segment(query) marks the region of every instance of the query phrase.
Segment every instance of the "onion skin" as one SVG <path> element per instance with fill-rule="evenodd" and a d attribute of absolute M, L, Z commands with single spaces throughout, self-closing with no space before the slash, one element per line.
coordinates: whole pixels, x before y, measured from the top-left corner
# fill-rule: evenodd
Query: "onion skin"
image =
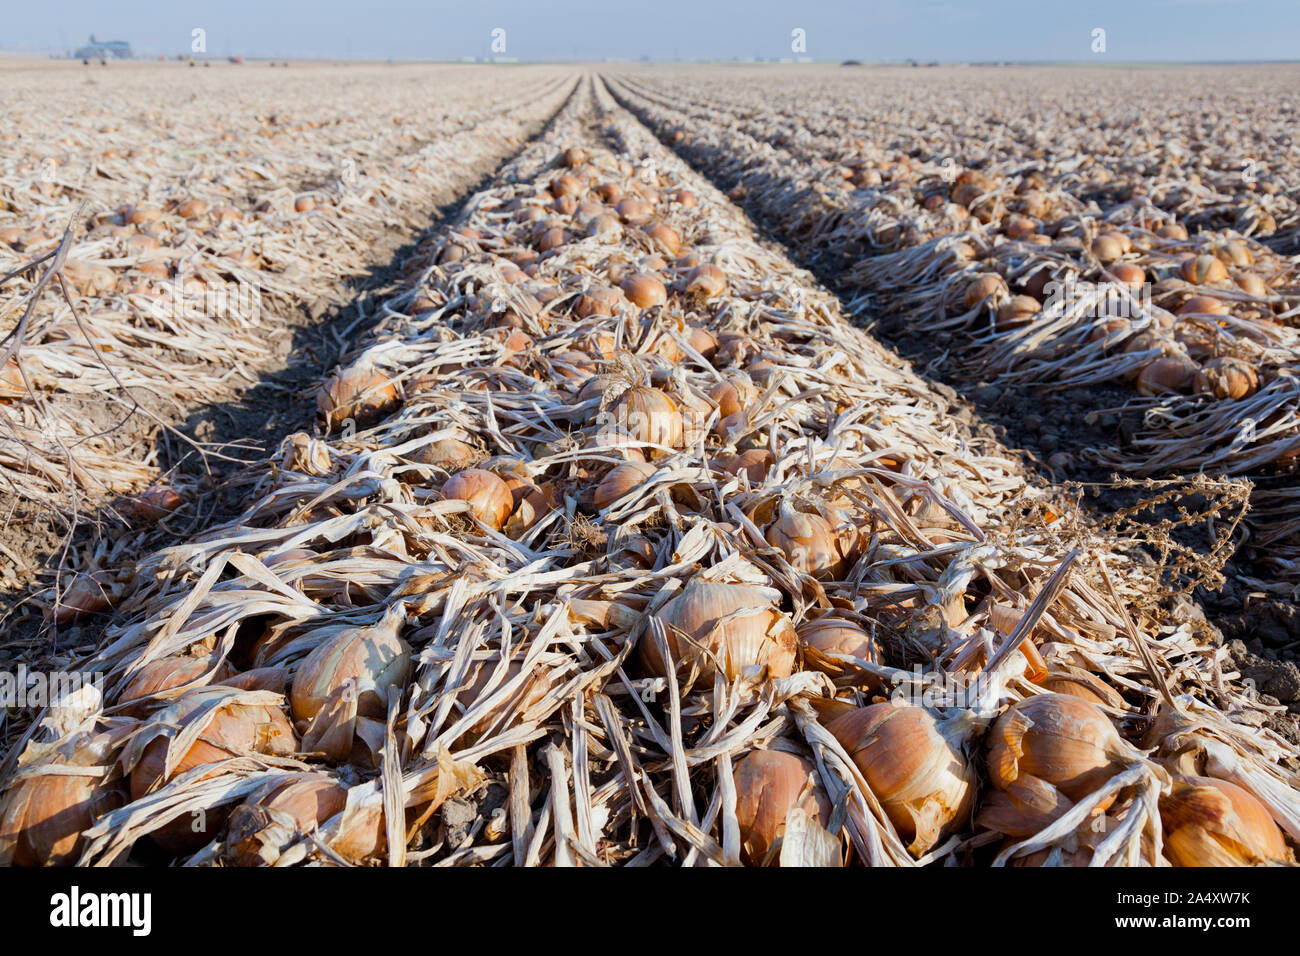
<path fill-rule="evenodd" d="M 1165 854 L 1175 866 L 1245 866 L 1267 864 L 1290 864 L 1295 861 L 1280 830 L 1264 806 L 1250 793 L 1230 782 L 1208 777 L 1177 777 L 1171 793 L 1160 798 L 1160 813 L 1165 832 Z"/>
<path fill-rule="evenodd" d="M 594 494 L 594 505 L 599 510 L 603 510 L 645 482 L 656 472 L 651 465 L 634 462 L 630 462 L 611 469 L 599 483 Z"/>
<path fill-rule="evenodd" d="M 290 703 L 294 720 L 303 726 L 317 715 L 340 686 L 351 679 L 359 683 L 358 715 L 381 718 L 386 715 L 388 687 L 404 691 L 410 666 L 410 646 L 398 635 L 405 618 L 399 605 L 389 610 L 379 622 L 369 627 L 350 628 L 328 636 L 297 666 L 290 696 Z"/>
<path fill-rule="evenodd" d="M 989 776 L 994 788 L 980 812 L 979 823 L 1011 836 L 1031 836 L 1067 812 L 1075 802 L 1093 793 L 1132 759 L 1110 720 L 1097 706 L 1077 696 L 1049 693 L 1018 701 L 1001 714 L 987 734 Z M 1100 814 L 1114 802 L 1114 794 L 1096 807 Z"/>
<path fill-rule="evenodd" d="M 936 719 L 926 709 L 893 700 L 863 708 L 855 708 L 830 720 L 825 727 L 839 741 L 866 780 L 900 835 L 911 842 L 908 850 L 916 856 L 924 854 L 952 830 L 967 821 L 974 796 L 973 769 L 957 745 L 945 738 Z"/>
<path fill-rule="evenodd" d="M 623 393 L 615 404 L 614 413 L 618 427 L 634 440 L 665 447 L 646 449 L 649 458 L 657 458 L 670 454 L 669 450 L 681 447 L 684 438 L 682 416 L 673 400 L 661 391 L 650 387 L 634 386 Z"/>
<path fill-rule="evenodd" d="M 22 867 L 49 866 L 71 866 L 79 860 L 84 844 L 81 834 L 92 826 L 97 816 L 125 803 L 118 787 L 102 785 L 100 777 L 49 773 L 30 777 L 15 785 L 5 799 L 0 817 L 0 864 Z"/>
<path fill-rule="evenodd" d="M 227 857 L 234 865 L 246 867 L 273 865 L 291 841 L 343 811 L 349 789 L 334 778 L 322 775 L 304 775 L 236 807 L 230 816 L 225 840 Z M 292 821 L 293 830 L 283 826 L 272 814 Z"/>
<path fill-rule="evenodd" d="M 335 373 L 321 387 L 317 394 L 318 411 L 328 429 L 332 429 L 351 419 L 361 426 L 372 424 L 388 413 L 400 403 L 400 394 L 396 386 L 376 369 L 354 366 Z"/>
<path fill-rule="evenodd" d="M 831 579 L 841 577 L 848 563 L 840 552 L 837 540 L 828 522 L 819 515 L 800 512 L 783 506 L 781 513 L 764 534 L 768 543 L 782 551 L 795 569 L 819 579 Z"/>
<path fill-rule="evenodd" d="M 448 500 L 458 499 L 470 502 L 472 513 L 486 525 L 494 530 L 500 530 L 505 524 L 513 509 L 514 501 L 508 486 L 500 477 L 489 471 L 475 468 L 459 472 L 451 477 L 443 486 L 442 497 Z"/>
<path fill-rule="evenodd" d="M 140 710 L 140 704 L 147 703 L 144 699 L 183 687 L 210 673 L 210 679 L 204 683 L 219 684 L 234 673 L 233 669 L 223 661 L 214 668 L 211 659 L 186 656 L 174 656 L 153 661 L 138 670 L 123 687 L 118 696 L 119 704 L 137 703 L 135 710 Z"/>
<path fill-rule="evenodd" d="M 669 652 L 675 665 L 692 665 L 699 668 L 699 680 L 707 685 L 713 678 L 716 660 L 729 680 L 734 680 L 748 667 L 765 667 L 769 676 L 775 678 L 787 677 L 793 672 L 798 646 L 797 635 L 785 615 L 773 606 L 770 597 L 760 589 L 747 585 L 707 581 L 697 578 L 661 608 L 657 616 L 666 627 Z M 638 650 L 642 662 L 648 672 L 660 676 L 667 674 L 656 641 L 646 635 L 640 639 Z M 744 611 L 754 612 L 723 621 L 731 616 Z"/>
<path fill-rule="evenodd" d="M 137 800 L 180 775 L 201 766 L 218 763 L 252 752 L 287 756 L 296 750 L 297 743 L 289 720 L 277 706 L 249 705 L 234 700 L 216 708 L 198 738 L 167 772 L 167 765 L 172 738 L 158 735 L 147 744 L 130 773 L 129 784 L 132 800 Z M 151 832 L 150 837 L 163 849 L 176 854 L 193 852 L 210 841 L 210 834 L 224 826 L 230 809 L 220 806 L 204 808 L 205 829 L 195 831 L 190 815 L 182 816 Z M 187 694 L 155 719 L 183 725 L 200 702 Z"/>
<path fill-rule="evenodd" d="M 757 750 L 746 755 L 735 765 L 736 814 L 740 834 L 742 859 L 750 866 L 762 866 L 771 849 L 784 833 L 786 818 L 791 809 L 799 807 L 825 827 L 829 823 L 832 805 L 817 779 L 815 765 L 808 759 L 785 751 Z"/>
<path fill-rule="evenodd" d="M 851 665 L 826 657 L 827 654 L 844 654 L 872 663 L 882 663 L 882 658 L 879 647 L 865 629 L 851 621 L 832 613 L 810 621 L 806 621 L 797 628 L 797 633 L 803 647 L 807 668 L 828 674 L 833 677 L 842 675 Z"/>

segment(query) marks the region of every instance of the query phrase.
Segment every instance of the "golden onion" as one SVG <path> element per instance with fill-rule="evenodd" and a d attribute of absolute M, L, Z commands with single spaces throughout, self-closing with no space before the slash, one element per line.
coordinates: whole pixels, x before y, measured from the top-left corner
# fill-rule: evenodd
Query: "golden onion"
<path fill-rule="evenodd" d="M 483 469 L 471 468 L 452 475 L 441 489 L 443 498 L 449 500 L 463 500 L 469 502 L 471 512 L 486 525 L 494 530 L 500 530 L 509 517 L 513 506 L 513 497 L 508 486 L 499 476 Z"/>
<path fill-rule="evenodd" d="M 939 723 L 926 709 L 895 700 L 847 711 L 831 719 L 825 727 L 838 740 L 853 761 L 903 839 L 910 841 L 909 851 L 919 857 L 967 819 L 974 796 L 974 769 L 961 751 L 966 731 L 954 723 Z"/>
<path fill-rule="evenodd" d="M 773 750 L 754 750 L 735 764 L 736 817 L 741 841 L 742 858 L 749 866 L 763 865 L 784 834 L 787 816 L 792 809 L 799 808 L 825 827 L 829 822 L 832 806 L 817 778 L 816 769 L 811 760 L 785 751 Z"/>
<path fill-rule="evenodd" d="M 707 687 L 718 667 L 731 681 L 749 669 L 765 669 L 770 678 L 788 677 L 793 671 L 798 647 L 797 636 L 788 619 L 774 605 L 776 600 L 768 591 L 748 585 L 695 579 L 661 608 L 657 616 L 665 627 L 669 652 L 673 665 L 699 668 L 699 678 Z M 638 651 L 643 664 L 650 673 L 664 676 L 666 668 L 656 641 L 645 634 L 640 640 Z"/>

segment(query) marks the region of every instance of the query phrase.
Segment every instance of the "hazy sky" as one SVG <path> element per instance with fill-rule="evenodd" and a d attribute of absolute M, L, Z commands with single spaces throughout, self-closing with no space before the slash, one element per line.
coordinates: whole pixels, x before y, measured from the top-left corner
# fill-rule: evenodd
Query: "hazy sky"
<path fill-rule="evenodd" d="M 719 59 L 791 56 L 791 30 L 805 30 L 808 56 L 818 59 L 904 60 L 1235 60 L 1300 58 L 1300 0 L 1104 0 L 1085 3 L 1060 0 L 959 0 L 939 2 L 792 0 L 663 0 L 625 5 L 591 0 L 500 0 L 472 3 L 405 0 L 172 0 L 41 0 L 29 3 L 7 2 L 0 23 L 0 50 L 72 47 L 94 32 L 98 39 L 125 39 L 142 51 L 188 52 L 193 27 L 205 29 L 209 54 L 438 59 L 491 55 L 492 29 L 505 29 L 506 55 L 523 59 Z M 1094 28 L 1106 29 L 1106 53 L 1092 52 Z"/>

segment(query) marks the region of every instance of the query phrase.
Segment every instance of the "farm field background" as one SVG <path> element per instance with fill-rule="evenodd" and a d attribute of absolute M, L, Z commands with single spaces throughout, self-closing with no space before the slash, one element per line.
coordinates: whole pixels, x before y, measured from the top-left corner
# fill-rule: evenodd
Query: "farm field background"
<path fill-rule="evenodd" d="M 1243 865 L 1293 863 L 1300 834 L 1300 490 L 1300 146 L 1300 66 L 914 68 L 806 65 L 49 64 L 0 59 L 0 589 L 0 662 L 37 679 L 4 714 L 0 862 L 21 865 Z"/>

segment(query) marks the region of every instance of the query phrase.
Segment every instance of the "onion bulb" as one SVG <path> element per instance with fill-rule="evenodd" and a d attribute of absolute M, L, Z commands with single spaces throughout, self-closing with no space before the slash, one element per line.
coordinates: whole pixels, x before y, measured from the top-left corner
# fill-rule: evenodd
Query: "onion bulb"
<path fill-rule="evenodd" d="M 1177 866 L 1245 866 L 1275 863 L 1289 864 L 1295 862 L 1282 833 L 1263 804 L 1243 788 L 1215 777 L 1175 777 L 1171 793 L 1160 798 L 1159 809 L 1165 835 L 1165 854 Z"/>
<path fill-rule="evenodd" d="M 975 790 L 973 785 L 974 769 L 961 751 L 961 740 L 967 732 L 956 723 L 939 723 L 926 709 L 899 701 L 890 701 L 863 708 L 855 708 L 830 720 L 825 726 L 850 756 L 900 835 L 910 842 L 909 851 L 919 857 L 968 817 Z"/>
<path fill-rule="evenodd" d="M 646 386 L 635 386 L 626 390 L 616 402 L 613 410 L 618 427 L 633 440 L 660 446 L 669 449 L 681 447 L 683 439 L 683 420 L 677 406 L 669 396 L 654 388 Z M 646 450 L 650 458 L 656 458 L 669 454 L 667 450 L 655 448 Z"/>
<path fill-rule="evenodd" d="M 725 272 L 718 266 L 711 264 L 704 264 L 694 267 L 687 275 L 685 281 L 685 289 L 688 294 L 700 296 L 704 298 L 711 298 L 723 294 L 727 289 L 727 280 Z"/>
<path fill-rule="evenodd" d="M 310 832 L 342 811 L 346 804 L 348 788 L 334 778 L 320 774 L 303 774 L 289 777 L 255 793 L 231 813 L 224 842 L 227 859 L 235 865 L 247 867 L 275 865 L 285 849 L 302 835 Z M 380 829 L 376 842 L 383 838 Z"/>
<path fill-rule="evenodd" d="M 981 275 L 975 279 L 967 286 L 964 296 L 964 304 L 967 309 L 972 309 L 991 299 L 996 303 L 1005 297 L 1008 291 L 1005 281 L 1000 275 L 990 273 Z"/>
<path fill-rule="evenodd" d="M 784 831 L 789 811 L 798 807 L 825 827 L 829 822 L 832 806 L 817 778 L 815 765 L 807 758 L 780 750 L 755 750 L 743 757 L 735 766 L 736 815 L 741 842 L 742 859 L 750 866 L 763 865 Z"/>
<path fill-rule="evenodd" d="M 1226 280 L 1228 275 L 1227 269 L 1219 259 L 1211 255 L 1201 255 L 1186 259 L 1180 264 L 1179 274 L 1186 281 L 1195 284 L 1206 284 Z"/>
<path fill-rule="evenodd" d="M 105 778 L 97 773 L 87 774 L 57 772 L 65 764 L 50 762 L 47 772 L 27 767 L 23 776 L 10 790 L 0 810 L 0 866 L 70 866 L 77 862 L 84 847 L 83 833 L 93 825 L 97 817 L 124 804 L 125 800 L 118 784 L 105 784 Z"/>
<path fill-rule="evenodd" d="M 783 502 L 778 516 L 765 532 L 767 542 L 782 551 L 792 566 L 802 572 L 820 579 L 828 579 L 840 577 L 847 567 L 847 558 L 840 550 L 840 543 L 829 523 L 820 515 L 795 510 L 788 502 Z"/>
<path fill-rule="evenodd" d="M 594 493 L 594 503 L 597 510 L 602 510 L 620 499 L 642 484 L 656 472 L 653 466 L 635 462 L 628 462 L 612 469 L 605 475 L 597 486 Z"/>
<path fill-rule="evenodd" d="M 332 429 L 350 419 L 362 426 L 371 424 L 392 410 L 400 401 L 400 393 L 396 385 L 376 369 L 362 365 L 355 365 L 336 372 L 322 385 L 317 394 L 317 406 L 327 428 Z"/>
<path fill-rule="evenodd" d="M 1194 387 L 1196 391 L 1212 394 L 1219 399 L 1236 400 L 1248 397 L 1258 389 L 1258 379 L 1254 367 L 1240 358 L 1225 356 L 1209 360 L 1194 376 Z"/>
<path fill-rule="evenodd" d="M 390 689 L 404 692 L 410 665 L 410 647 L 399 635 L 405 619 L 401 604 L 390 607 L 381 620 L 374 625 L 348 628 L 327 635 L 296 667 L 290 698 L 291 711 L 300 728 L 305 730 L 307 725 L 346 682 L 355 680 L 358 692 L 357 714 L 381 719 L 387 712 L 387 696 Z"/>
<path fill-rule="evenodd" d="M 812 620 L 806 621 L 797 628 L 797 634 L 803 648 L 807 667 L 834 677 L 841 675 L 853 665 L 827 656 L 833 654 L 843 654 L 871 663 L 882 663 L 883 659 L 879 647 L 866 630 L 856 623 L 833 613 Z"/>
<path fill-rule="evenodd" d="M 687 665 L 699 668 L 699 681 L 711 683 L 717 666 L 732 681 L 748 668 L 766 668 L 769 677 L 787 677 L 793 672 L 798 643 L 796 634 L 788 619 L 777 609 L 771 592 L 749 585 L 708 581 L 697 577 L 659 610 L 657 617 L 665 626 L 669 651 L 674 666 Z M 642 636 L 638 649 L 643 664 L 650 673 L 664 675 L 666 671 L 657 643 L 648 636 Z"/>
<path fill-rule="evenodd" d="M 1136 752 L 1121 739 L 1107 715 L 1095 705 L 1076 696 L 1048 693 L 1017 701 L 998 717 L 988 733 L 988 771 L 994 790 L 977 817 L 980 824 L 1011 836 L 1030 836 L 1052 823 L 1079 801 L 1095 791 L 1136 757 Z M 1114 794 L 1097 805 L 1093 813 L 1102 813 L 1114 800 Z"/>
<path fill-rule="evenodd" d="M 1149 396 L 1170 393 L 1186 393 L 1193 387 L 1200 369 L 1193 360 L 1182 354 L 1161 356 L 1143 367 L 1136 380 L 1136 389 L 1141 395 Z"/>
<path fill-rule="evenodd" d="M 630 275 L 621 282 L 620 287 L 626 298 L 641 308 L 650 308 L 664 304 L 667 298 L 666 287 L 656 276 L 641 273 Z"/>
<path fill-rule="evenodd" d="M 494 530 L 500 530 L 508 519 L 513 507 L 513 497 L 508 486 L 500 477 L 483 469 L 473 468 L 459 472 L 447 480 L 442 489 L 443 498 L 449 500 L 457 499 L 469 502 L 471 512 L 486 525 Z"/>

